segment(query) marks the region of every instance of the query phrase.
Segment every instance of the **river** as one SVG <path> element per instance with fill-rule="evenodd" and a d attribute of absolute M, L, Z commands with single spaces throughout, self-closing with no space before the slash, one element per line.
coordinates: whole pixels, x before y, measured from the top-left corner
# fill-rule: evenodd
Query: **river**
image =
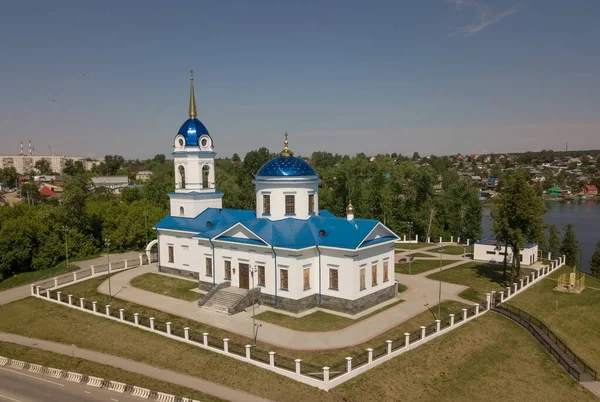
<path fill-rule="evenodd" d="M 570 223 L 574 225 L 574 229 L 581 246 L 581 262 L 582 270 L 589 272 L 589 263 L 597 242 L 600 241 L 600 203 L 593 201 L 579 203 L 557 202 L 546 202 L 547 212 L 544 218 L 545 223 L 550 224 L 555 224 L 561 231 L 564 224 Z M 482 238 L 492 237 L 491 226 L 490 207 L 484 207 L 482 211 Z"/>

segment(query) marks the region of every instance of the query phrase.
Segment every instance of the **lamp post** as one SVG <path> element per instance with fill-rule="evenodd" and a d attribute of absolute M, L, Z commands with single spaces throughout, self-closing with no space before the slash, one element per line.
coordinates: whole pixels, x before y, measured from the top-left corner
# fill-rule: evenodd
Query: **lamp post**
<path fill-rule="evenodd" d="M 252 299 L 252 332 L 253 346 L 256 346 L 257 330 L 255 319 L 255 297 L 254 288 L 255 286 L 254 273 L 258 271 L 256 265 L 252 265 L 249 269 L 252 282 L 252 289 L 251 291 L 253 292 Z"/>
<path fill-rule="evenodd" d="M 110 248 L 109 250 L 110 243 L 110 239 L 105 239 L 104 242 L 106 246 L 107 251 L 107 255 L 108 269 L 110 269 Z M 108 275 L 109 295 L 109 300 L 112 300 L 111 281 L 111 276 L 110 271 Z"/>
<path fill-rule="evenodd" d="M 69 267 L 68 250 L 68 230 L 69 230 L 68 226 L 63 226 L 63 228 L 62 228 L 65 234 L 65 249 L 66 259 L 66 263 L 67 271 Z"/>
<path fill-rule="evenodd" d="M 147 222 L 148 212 L 146 211 L 143 212 L 145 223 L 145 246 L 149 245 L 148 244 L 148 239 Z"/>
<path fill-rule="evenodd" d="M 409 275 L 411 274 L 411 270 L 412 252 L 412 245 L 411 240 L 412 228 L 413 224 L 412 222 L 408 222 L 407 224 L 409 233 Z"/>
<path fill-rule="evenodd" d="M 441 276 L 442 274 L 442 262 L 444 245 L 440 243 L 439 248 L 440 256 L 440 260 L 439 273 L 440 271 L 439 280 L 439 285 L 438 306 L 438 319 L 441 319 L 441 304 L 442 284 Z"/>

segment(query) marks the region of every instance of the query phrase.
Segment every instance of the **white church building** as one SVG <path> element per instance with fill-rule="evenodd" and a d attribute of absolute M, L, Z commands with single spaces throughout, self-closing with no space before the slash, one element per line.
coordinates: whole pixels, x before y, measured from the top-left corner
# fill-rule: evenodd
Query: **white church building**
<path fill-rule="evenodd" d="M 198 279 L 200 289 L 207 291 L 207 300 L 228 287 L 243 296 L 253 289 L 252 296 L 262 304 L 289 311 L 298 312 L 316 307 L 354 314 L 395 297 L 397 292 L 394 276 L 394 242 L 399 237 L 377 220 L 354 218 L 354 207 L 349 203 L 346 217 L 337 217 L 325 210 L 319 210 L 319 179 L 315 170 L 303 159 L 295 156 L 288 144 L 287 134 L 280 155 L 263 165 L 255 175 L 256 210 L 223 209 L 222 204 L 223 192 L 218 191 L 215 175 L 215 148 L 212 137 L 197 116 L 192 74 L 190 92 L 189 119 L 184 122 L 174 139 L 175 192 L 170 193 L 170 215 L 154 225 L 158 235 L 158 271 Z M 238 309 L 252 305 L 249 298 Z"/>

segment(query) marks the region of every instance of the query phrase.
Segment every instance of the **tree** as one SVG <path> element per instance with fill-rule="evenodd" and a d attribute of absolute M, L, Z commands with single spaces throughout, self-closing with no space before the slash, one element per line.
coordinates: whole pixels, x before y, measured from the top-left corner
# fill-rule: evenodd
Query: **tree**
<path fill-rule="evenodd" d="M 105 175 L 112 176 L 116 175 L 119 170 L 123 165 L 125 161 L 123 157 L 119 155 L 106 155 L 103 162 L 99 165 L 98 169 L 101 175 Z"/>
<path fill-rule="evenodd" d="M 599 277 L 600 277 L 600 241 L 596 243 L 596 247 L 590 261 L 590 266 L 591 272 L 594 276 Z"/>
<path fill-rule="evenodd" d="M 40 159 L 35 163 L 34 167 L 38 170 L 40 174 L 44 175 L 48 175 L 52 174 L 52 172 L 50 164 L 48 160 L 44 159 Z"/>
<path fill-rule="evenodd" d="M 573 267 L 576 267 L 578 263 L 579 241 L 578 240 L 572 224 L 565 224 L 564 227 L 564 234 L 562 242 L 560 249 L 561 254 L 566 256 L 566 264 Z"/>
<path fill-rule="evenodd" d="M 522 171 L 517 172 L 506 176 L 501 184 L 501 194 L 492 209 L 492 228 L 498 241 L 503 242 L 512 248 L 513 262 L 511 272 L 511 284 L 520 274 L 520 250 L 529 242 L 538 242 L 542 236 L 544 227 L 543 218 L 546 211 L 543 200 L 529 185 L 526 173 Z M 506 283 L 506 258 L 503 272 Z"/>
<path fill-rule="evenodd" d="M 242 161 L 241 160 L 240 156 L 236 153 L 234 153 L 232 157 L 232 161 L 237 163 L 238 162 Z"/>
<path fill-rule="evenodd" d="M 27 203 L 32 205 L 37 203 L 41 201 L 41 196 L 38 187 L 33 183 L 24 183 L 21 187 L 20 193 L 22 199 L 26 201 Z"/>
<path fill-rule="evenodd" d="M 83 174 L 85 171 L 82 161 L 73 161 L 72 159 L 68 159 L 65 161 L 65 165 L 63 169 L 63 173 L 69 176 L 73 176 L 77 174 Z"/>
<path fill-rule="evenodd" d="M 559 256 L 560 252 L 560 244 L 559 231 L 556 225 L 550 224 L 546 226 L 548 233 L 548 246 L 547 251 L 551 253 L 551 256 L 555 258 Z"/>
<path fill-rule="evenodd" d="M 15 168 L 11 167 L 9 168 L 0 169 L 0 184 L 7 187 L 12 188 L 10 187 L 15 187 L 19 176 Z"/>
<path fill-rule="evenodd" d="M 412 158 L 413 161 L 417 161 L 421 159 L 421 158 L 418 152 L 414 152 Z"/>

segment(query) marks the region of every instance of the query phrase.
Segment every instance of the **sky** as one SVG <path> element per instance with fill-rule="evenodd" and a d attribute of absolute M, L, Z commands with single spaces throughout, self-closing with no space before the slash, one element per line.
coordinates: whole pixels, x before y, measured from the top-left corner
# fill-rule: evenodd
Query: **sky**
<path fill-rule="evenodd" d="M 598 50 L 600 2 L 596 0 L 460 0 L 228 1 L 34 1 L 3 1 L 0 6 L 0 154 L 15 154 L 31 139 L 37 154 L 57 154 L 96 157 L 116 153 L 132 159 L 171 153 L 174 136 L 188 114 L 189 70 L 194 69 L 198 117 L 209 129 L 219 156 L 242 155 L 263 145 L 275 153 L 282 148 L 283 132 L 289 132 L 290 148 L 298 154 L 310 155 L 314 150 L 345 154 L 367 153 L 436 154 L 503 152 L 554 149 L 600 149 L 600 54 Z"/>

